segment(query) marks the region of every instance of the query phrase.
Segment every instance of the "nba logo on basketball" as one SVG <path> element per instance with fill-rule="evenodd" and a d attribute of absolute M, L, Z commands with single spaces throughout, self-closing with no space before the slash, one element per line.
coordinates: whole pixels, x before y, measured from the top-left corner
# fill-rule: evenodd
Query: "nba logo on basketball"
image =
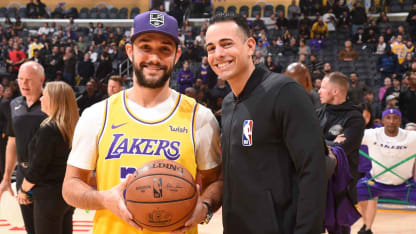
<path fill-rule="evenodd" d="M 253 125 L 253 121 L 251 120 L 245 120 L 243 124 L 242 144 L 244 146 L 252 146 L 252 137 Z"/>

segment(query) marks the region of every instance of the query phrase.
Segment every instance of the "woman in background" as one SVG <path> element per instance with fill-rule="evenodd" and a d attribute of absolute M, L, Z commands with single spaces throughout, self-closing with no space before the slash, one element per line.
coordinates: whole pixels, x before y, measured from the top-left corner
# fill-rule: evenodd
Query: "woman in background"
<path fill-rule="evenodd" d="M 70 151 L 74 129 L 79 117 L 75 96 L 71 87 L 66 83 L 59 81 L 47 83 L 41 98 L 41 109 L 49 116 L 42 123 L 29 145 L 29 167 L 20 190 L 18 192 L 18 200 L 20 204 L 28 204 L 33 202 L 34 212 L 35 232 L 38 234 L 46 234 L 55 233 L 57 234 L 72 233 L 72 217 L 74 208 L 66 204 L 62 196 L 62 185 L 66 169 L 66 163 Z"/>

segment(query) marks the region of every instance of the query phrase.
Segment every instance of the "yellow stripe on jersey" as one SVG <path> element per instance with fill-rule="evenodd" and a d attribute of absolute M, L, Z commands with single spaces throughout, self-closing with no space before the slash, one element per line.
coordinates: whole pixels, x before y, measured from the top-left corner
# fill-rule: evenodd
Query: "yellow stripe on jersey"
<path fill-rule="evenodd" d="M 163 119 L 156 121 L 145 121 L 134 115 L 127 105 L 126 92 L 124 91 L 112 96 L 107 100 L 103 126 L 98 142 L 98 156 L 96 169 L 97 173 L 97 190 L 107 190 L 121 183 L 128 175 L 133 173 L 144 164 L 151 161 L 161 159 L 175 160 L 189 170 L 195 179 L 197 168 L 195 154 L 195 138 L 194 133 L 195 121 L 195 117 L 198 106 L 195 100 L 180 94 L 179 93 L 175 104 L 170 112 Z M 130 226 L 107 210 L 98 210 L 95 215 L 93 232 L 98 234 L 105 233 L 130 233 L 151 234 L 149 230 L 139 231 Z M 197 227 L 188 232 L 188 234 L 193 234 L 197 233 Z"/>

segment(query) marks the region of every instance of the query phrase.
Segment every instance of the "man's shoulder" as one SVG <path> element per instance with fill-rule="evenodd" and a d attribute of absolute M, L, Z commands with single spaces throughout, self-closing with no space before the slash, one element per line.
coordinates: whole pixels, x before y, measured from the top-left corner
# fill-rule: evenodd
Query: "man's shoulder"
<path fill-rule="evenodd" d="M 22 104 L 24 102 L 24 98 L 23 96 L 19 96 L 15 98 L 10 102 L 11 107 L 12 106 L 16 106 Z"/>

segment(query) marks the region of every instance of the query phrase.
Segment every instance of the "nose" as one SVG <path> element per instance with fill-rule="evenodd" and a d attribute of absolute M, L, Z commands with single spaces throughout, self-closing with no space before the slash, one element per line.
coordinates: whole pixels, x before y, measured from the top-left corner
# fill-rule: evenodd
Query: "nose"
<path fill-rule="evenodd" d="M 148 55 L 148 62 L 154 64 L 160 64 L 160 60 L 161 62 L 159 55 L 156 53 L 152 53 Z"/>
<path fill-rule="evenodd" d="M 215 49 L 215 53 L 214 54 L 216 58 L 219 58 L 224 57 L 225 53 L 225 49 L 220 46 L 219 46 Z"/>

